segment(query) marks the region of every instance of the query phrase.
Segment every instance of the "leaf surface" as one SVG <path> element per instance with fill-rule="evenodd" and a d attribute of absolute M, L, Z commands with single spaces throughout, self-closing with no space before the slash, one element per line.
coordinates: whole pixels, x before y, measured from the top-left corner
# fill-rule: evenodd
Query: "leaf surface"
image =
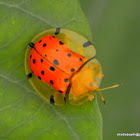
<path fill-rule="evenodd" d="M 36 35 L 44 30 L 51 28 L 57 27 L 69 29 L 77 32 L 81 34 L 87 38 L 92 42 L 92 38 L 88 22 L 81 9 L 80 4 L 78 0 L 61 0 L 57 1 L 43 0 L 11 0 L 13 1 L 5 0 L 0 0 L 0 67 L 1 65 L 0 72 L 0 139 L 12 139 L 16 140 L 21 139 L 55 139 L 60 140 L 64 139 L 71 140 L 69 139 L 79 140 L 92 139 L 98 140 L 102 139 L 102 119 L 96 99 L 92 102 L 89 102 L 84 105 L 80 106 L 73 106 L 68 103 L 62 107 L 53 106 L 45 101 L 37 94 L 28 81 L 25 74 L 24 61 L 25 52 L 28 44 L 32 39 Z"/>

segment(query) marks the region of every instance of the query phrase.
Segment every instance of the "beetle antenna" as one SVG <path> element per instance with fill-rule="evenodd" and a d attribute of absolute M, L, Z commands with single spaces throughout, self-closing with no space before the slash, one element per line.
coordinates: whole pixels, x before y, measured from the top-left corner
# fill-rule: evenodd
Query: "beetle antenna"
<path fill-rule="evenodd" d="M 100 94 L 100 96 L 105 106 L 105 100 L 101 93 L 101 90 L 104 90 L 114 88 L 118 87 L 124 84 L 118 84 L 108 87 L 100 89 L 94 87 L 96 91 L 97 90 Z"/>
<path fill-rule="evenodd" d="M 118 84 L 108 87 L 100 89 L 100 90 L 104 90 L 114 88 L 121 86 L 123 84 Z"/>

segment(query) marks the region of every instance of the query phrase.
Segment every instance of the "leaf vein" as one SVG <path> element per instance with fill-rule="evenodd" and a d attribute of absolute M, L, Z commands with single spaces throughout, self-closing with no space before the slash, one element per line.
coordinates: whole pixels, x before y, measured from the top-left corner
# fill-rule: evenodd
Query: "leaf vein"
<path fill-rule="evenodd" d="M 73 135 L 76 139 L 76 140 L 80 140 L 79 136 L 78 135 L 72 128 L 68 120 L 59 112 L 54 108 L 52 107 L 54 111 L 55 111 L 58 116 L 59 114 L 59 116 L 67 125 L 69 129 L 72 133 Z"/>
<path fill-rule="evenodd" d="M 25 98 L 23 97 L 22 99 L 18 100 L 18 101 L 13 103 L 13 104 L 5 106 L 4 107 L 0 109 L 0 111 L 3 111 L 7 109 L 8 108 L 15 106 L 21 102 L 23 102 L 21 101 Z"/>
<path fill-rule="evenodd" d="M 0 77 L 10 82 L 11 83 L 15 84 L 27 90 L 27 92 L 29 92 L 34 93 L 34 92 L 30 90 L 25 86 L 19 83 L 19 81 L 15 81 L 7 77 L 2 75 L 1 73 L 0 76 Z"/>
<path fill-rule="evenodd" d="M 12 132 L 16 129 L 20 127 L 33 118 L 37 115 L 44 106 L 45 103 L 44 102 L 34 114 L 23 121 L 16 126 L 12 128 L 5 133 L 0 136 L 2 137 L 6 136 Z"/>
<path fill-rule="evenodd" d="M 37 15 L 32 13 L 32 12 L 27 11 L 23 9 L 17 5 L 9 4 L 4 2 L 0 2 L 0 5 L 6 6 L 12 8 L 14 8 L 28 15 L 41 21 L 51 26 L 52 28 L 52 26 L 46 19 L 42 18 Z"/>

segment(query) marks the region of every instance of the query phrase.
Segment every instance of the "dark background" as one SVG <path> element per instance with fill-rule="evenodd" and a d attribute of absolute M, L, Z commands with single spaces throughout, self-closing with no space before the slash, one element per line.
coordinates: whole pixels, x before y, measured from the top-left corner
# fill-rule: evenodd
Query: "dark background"
<path fill-rule="evenodd" d="M 113 85 L 119 83 L 123 83 L 124 85 L 118 88 L 106 90 L 107 91 L 101 91 L 106 100 L 106 106 L 105 108 L 98 94 L 98 100 L 102 115 L 103 119 L 103 140 L 113 140 L 124 139 L 124 137 L 116 137 L 117 133 L 140 133 L 140 0 L 118 0 L 114 1 L 110 0 L 80 0 L 82 8 L 85 14 L 88 19 L 90 24 L 93 37 L 93 43 L 97 51 L 96 57 L 101 63 L 103 68 L 103 72 L 105 76 L 102 81 L 101 88 Z M 125 137 L 125 139 L 137 139 L 137 137 Z"/>

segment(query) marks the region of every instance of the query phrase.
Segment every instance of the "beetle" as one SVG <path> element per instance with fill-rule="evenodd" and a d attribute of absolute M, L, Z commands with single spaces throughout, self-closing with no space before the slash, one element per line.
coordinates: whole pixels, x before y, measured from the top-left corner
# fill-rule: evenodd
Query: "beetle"
<path fill-rule="evenodd" d="M 102 71 L 102 67 L 99 61 L 95 58 L 96 52 L 95 48 L 90 41 L 83 36 L 73 31 L 65 29 L 59 28 L 54 28 L 45 31 L 36 36 L 29 44 L 26 51 L 25 58 L 25 69 L 27 77 L 30 82 L 36 91 L 46 100 L 52 104 L 60 106 L 64 105 L 66 101 L 66 93 L 68 93 L 68 102 L 73 105 L 81 105 L 90 100 L 90 101 L 94 100 L 95 92 L 99 91 L 103 102 L 106 103 L 100 91 L 99 87 L 103 76 Z"/>

